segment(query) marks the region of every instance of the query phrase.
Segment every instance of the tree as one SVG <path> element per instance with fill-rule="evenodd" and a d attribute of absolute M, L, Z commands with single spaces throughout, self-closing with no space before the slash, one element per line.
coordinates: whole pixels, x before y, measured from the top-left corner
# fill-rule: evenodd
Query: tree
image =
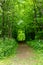
<path fill-rule="evenodd" d="M 3 6 L 5 2 L 5 0 L 1 0 L 3 1 L 0 1 L 0 5 L 3 11 L 2 14 L 2 36 L 4 40 L 5 35 L 4 34 L 5 30 L 4 25 L 4 7 Z"/>

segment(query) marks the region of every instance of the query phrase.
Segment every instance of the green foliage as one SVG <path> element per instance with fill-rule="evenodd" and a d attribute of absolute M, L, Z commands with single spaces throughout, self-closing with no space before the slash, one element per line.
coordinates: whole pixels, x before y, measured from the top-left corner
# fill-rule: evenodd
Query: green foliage
<path fill-rule="evenodd" d="M 38 1 L 37 0 L 17 0 L 15 1 L 15 0 L 12 0 L 12 1 L 11 0 L 0 0 L 0 31 L 2 31 L 2 27 L 3 27 L 5 32 L 4 32 L 4 35 L 8 37 L 8 35 L 10 30 L 10 33 L 12 35 L 13 38 L 17 38 L 17 35 L 20 35 L 17 33 L 18 29 L 21 29 L 23 30 L 26 31 L 26 34 L 30 33 L 30 32 L 35 32 L 36 33 L 37 31 L 39 31 L 39 30 L 43 30 L 43 1 L 41 0 Z M 2 26 L 2 24 L 4 20 L 4 26 Z M 20 23 L 19 26 L 18 23 Z M 3 19 L 3 17 L 5 18 Z M 3 15 L 4 12 L 4 15 Z M 39 3 L 39 4 L 38 4 Z M 21 22 L 22 21 L 22 22 Z M 20 22 L 21 22 L 21 23 Z"/>
<path fill-rule="evenodd" d="M 36 35 L 36 39 L 43 39 L 43 31 L 38 31 Z"/>
<path fill-rule="evenodd" d="M 25 39 L 25 35 L 24 31 L 20 30 L 18 30 L 18 34 L 17 39 L 19 41 L 24 41 Z"/>
<path fill-rule="evenodd" d="M 32 41 L 28 41 L 27 43 L 29 47 L 30 45 L 33 49 L 38 50 L 42 50 L 43 48 L 43 40 L 34 40 Z"/>
<path fill-rule="evenodd" d="M 7 37 L 7 39 L 5 38 L 4 42 L 1 38 L 0 41 L 0 58 L 11 54 L 11 50 L 15 49 L 16 45 L 17 45 L 15 40 L 11 39 L 10 38 L 10 37 L 13 38 L 12 37 L 18 40 L 18 41 L 22 41 L 27 40 L 25 41 L 30 40 L 32 40 L 36 38 L 37 39 L 43 39 L 43 1 L 41 0 L 0 0 L 0 38 L 3 32 L 4 33 L 3 36 L 9 37 L 9 40 Z M 34 40 L 36 41 L 30 41 L 28 42 L 30 46 L 34 47 L 35 48 L 43 48 L 41 47 L 40 47 L 42 43 L 42 41 L 38 41 Z"/>
<path fill-rule="evenodd" d="M 0 40 L 0 59 L 4 58 L 8 56 L 9 56 L 14 53 L 15 55 L 16 51 L 18 45 L 17 42 L 13 39 L 6 38 L 5 40 L 1 39 Z"/>

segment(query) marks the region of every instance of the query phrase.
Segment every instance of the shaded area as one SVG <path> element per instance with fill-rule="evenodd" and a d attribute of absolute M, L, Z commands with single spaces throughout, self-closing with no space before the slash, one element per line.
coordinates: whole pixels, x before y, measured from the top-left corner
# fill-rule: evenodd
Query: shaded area
<path fill-rule="evenodd" d="M 18 44 L 20 45 L 19 46 L 17 50 L 17 57 L 21 59 L 24 59 L 34 56 L 34 52 L 33 54 L 34 50 L 26 45 L 27 44 L 22 42 Z"/>
<path fill-rule="evenodd" d="M 43 64 L 43 59 L 42 61 L 43 57 L 42 59 L 41 55 L 35 53 L 35 51 L 31 48 L 26 45 L 27 44 L 21 43 L 20 43 L 17 50 L 16 56 L 13 56 L 2 61 L 0 61 L 0 65 L 38 65 L 39 63 L 39 65 Z"/>

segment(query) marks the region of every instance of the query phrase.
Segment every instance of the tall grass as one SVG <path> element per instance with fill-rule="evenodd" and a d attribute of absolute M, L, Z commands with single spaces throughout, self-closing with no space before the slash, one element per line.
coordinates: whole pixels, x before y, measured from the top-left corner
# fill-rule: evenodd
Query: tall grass
<path fill-rule="evenodd" d="M 34 40 L 30 41 L 27 41 L 28 46 L 31 46 L 33 49 L 38 50 L 43 50 L 43 40 Z"/>
<path fill-rule="evenodd" d="M 16 51 L 18 45 L 16 41 L 14 40 L 16 39 L 12 39 L 6 38 L 5 40 L 1 39 L 0 40 L 0 59 L 4 58 L 8 56 L 9 56 L 14 53 L 15 55 Z"/>

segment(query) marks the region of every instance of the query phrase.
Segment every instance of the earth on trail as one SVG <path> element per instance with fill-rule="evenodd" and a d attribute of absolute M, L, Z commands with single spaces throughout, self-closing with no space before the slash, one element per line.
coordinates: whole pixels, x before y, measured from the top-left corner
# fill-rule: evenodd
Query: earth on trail
<path fill-rule="evenodd" d="M 30 47 L 26 45 L 28 44 L 23 43 L 19 43 L 19 44 L 16 55 L 12 57 L 7 59 L 7 61 L 6 59 L 4 63 L 4 61 L 0 62 L 0 65 L 37 65 L 38 62 L 35 58 L 36 54 L 35 54 L 33 49 Z"/>

